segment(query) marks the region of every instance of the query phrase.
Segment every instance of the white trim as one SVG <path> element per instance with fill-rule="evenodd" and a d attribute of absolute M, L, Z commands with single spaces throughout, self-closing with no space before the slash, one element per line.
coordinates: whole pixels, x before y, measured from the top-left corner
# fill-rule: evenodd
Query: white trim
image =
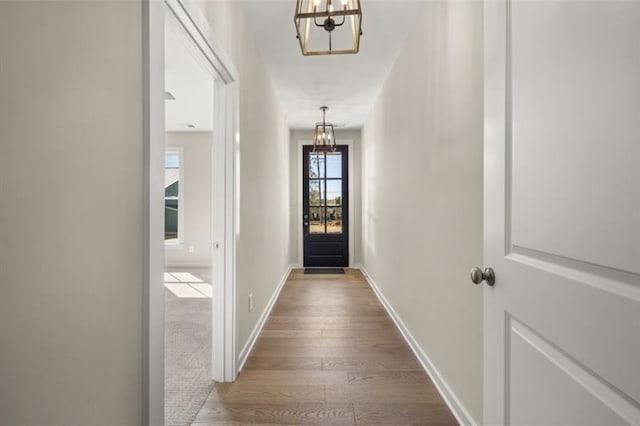
<path fill-rule="evenodd" d="M 165 0 L 165 2 L 184 27 L 196 45 L 207 60 L 213 67 L 225 83 L 238 82 L 239 74 L 230 57 L 226 52 L 221 43 L 211 30 L 207 19 L 193 0 Z"/>
<path fill-rule="evenodd" d="M 354 267 L 360 270 L 381 303 L 408 344 L 426 372 L 429 376 L 447 405 L 461 425 L 472 425 L 479 424 L 473 418 L 458 398 L 419 344 L 413 336 L 398 314 L 371 277 L 363 265 L 359 264 Z"/>
<path fill-rule="evenodd" d="M 239 364 L 238 372 L 241 371 L 266 322 L 279 296 L 281 291 L 295 266 L 292 263 L 287 269 L 283 277 L 271 297 L 265 309 L 259 319 L 238 357 L 238 366 Z"/>
<path fill-rule="evenodd" d="M 142 0 L 143 54 L 143 218 L 143 341 L 143 381 L 142 386 L 143 396 L 142 425 L 164 425 L 164 312 L 165 294 L 163 274 L 164 270 L 164 179 L 159 179 L 164 173 L 165 131 L 164 66 L 164 3 L 151 0 Z"/>
<path fill-rule="evenodd" d="M 214 303 L 212 311 L 213 331 L 212 342 L 212 379 L 219 382 L 233 382 L 237 376 L 236 351 L 236 252 L 239 222 L 236 211 L 239 207 L 239 190 L 237 186 L 237 172 L 240 160 L 235 155 L 239 142 L 239 127 L 238 92 L 237 83 L 227 84 L 218 80 L 215 87 L 216 95 L 215 122 L 219 124 L 214 127 L 213 166 L 212 172 L 214 177 L 213 187 L 212 208 L 213 217 L 224 218 L 213 222 L 213 276 L 218 277 L 214 287 Z"/>
<path fill-rule="evenodd" d="M 214 270 L 214 300 L 218 301 L 218 315 L 212 315 L 212 342 L 214 348 L 222 348 L 221 352 L 212 353 L 214 381 L 234 381 L 237 375 L 235 352 L 236 335 L 235 286 L 236 256 L 239 196 L 236 176 L 238 160 L 236 154 L 239 143 L 239 109 L 238 72 L 209 27 L 207 19 L 191 0 L 142 0 L 143 48 L 143 121 L 144 158 L 143 163 L 144 212 L 143 220 L 144 226 L 143 246 L 144 262 L 143 289 L 143 424 L 154 425 L 164 424 L 164 290 L 163 281 L 165 248 L 163 235 L 164 193 L 164 159 L 165 146 L 164 87 L 164 46 L 165 14 L 167 6 L 219 76 L 215 96 L 224 100 L 214 111 L 214 125 L 222 152 L 220 169 L 224 170 L 224 190 L 218 193 L 225 207 L 223 219 L 216 221 L 223 224 L 215 235 L 221 249 L 214 251 L 214 264 L 225 266 Z"/>
<path fill-rule="evenodd" d="M 297 183 L 297 229 L 298 239 L 297 262 L 297 267 L 304 267 L 304 243 L 303 220 L 303 190 L 302 186 L 303 174 L 303 146 L 308 145 L 312 145 L 312 140 L 297 140 L 297 171 L 296 175 Z M 353 140 L 339 140 L 336 144 L 348 146 L 348 180 L 349 202 L 348 210 L 349 218 L 349 267 L 354 267 L 355 255 L 355 222 L 354 171 L 354 160 L 355 152 Z"/>

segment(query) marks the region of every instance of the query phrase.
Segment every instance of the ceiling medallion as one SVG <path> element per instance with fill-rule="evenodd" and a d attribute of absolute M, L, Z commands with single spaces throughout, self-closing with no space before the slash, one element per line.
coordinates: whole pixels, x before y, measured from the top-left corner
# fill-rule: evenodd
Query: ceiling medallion
<path fill-rule="evenodd" d="M 336 149 L 336 140 L 334 128 L 334 124 L 326 122 L 326 112 L 329 108 L 323 105 L 321 108 L 323 115 L 322 123 L 316 123 L 313 139 L 313 148 L 312 152 L 334 152 Z"/>
<path fill-rule="evenodd" d="M 308 56 L 338 54 L 353 54 L 358 53 L 362 29 L 362 12 L 360 0 L 297 0 L 295 15 L 294 19 L 297 35 L 303 55 Z M 339 4 L 338 8 L 333 6 Z"/>

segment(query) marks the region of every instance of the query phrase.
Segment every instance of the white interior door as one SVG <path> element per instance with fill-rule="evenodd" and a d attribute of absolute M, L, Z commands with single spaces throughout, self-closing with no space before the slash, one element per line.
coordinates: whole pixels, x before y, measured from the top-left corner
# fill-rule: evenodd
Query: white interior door
<path fill-rule="evenodd" d="M 489 0 L 485 9 L 485 265 L 495 269 L 495 287 L 485 286 L 485 424 L 560 424 L 601 425 L 640 424 L 640 1 L 549 1 Z"/>

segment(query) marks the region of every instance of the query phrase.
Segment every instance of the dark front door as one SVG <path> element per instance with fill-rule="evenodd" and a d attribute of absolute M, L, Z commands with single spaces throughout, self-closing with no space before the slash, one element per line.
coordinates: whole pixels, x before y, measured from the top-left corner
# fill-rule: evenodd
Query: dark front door
<path fill-rule="evenodd" d="M 304 146 L 303 153 L 303 221 L 304 245 L 304 267 L 345 267 L 349 266 L 348 191 L 348 146 L 338 146 L 335 152 L 321 153 L 312 153 L 312 146 Z"/>

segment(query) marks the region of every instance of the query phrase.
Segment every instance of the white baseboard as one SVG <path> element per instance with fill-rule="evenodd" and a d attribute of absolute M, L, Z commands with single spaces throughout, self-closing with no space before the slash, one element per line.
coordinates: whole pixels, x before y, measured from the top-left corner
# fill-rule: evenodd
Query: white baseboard
<path fill-rule="evenodd" d="M 461 425 L 472 425 L 477 424 L 464 406 L 457 397 L 421 347 L 412 335 L 407 327 L 366 270 L 362 264 L 353 266 L 361 271 L 367 280 L 370 286 L 385 309 L 390 316 L 408 344 L 429 376 L 447 405 Z"/>
<path fill-rule="evenodd" d="M 271 297 L 265 309 L 259 319 L 247 341 L 239 355 L 238 360 L 238 373 L 241 371 L 262 329 L 272 310 L 275 303 L 291 272 L 296 267 L 292 263 L 287 269 L 283 277 Z"/>

